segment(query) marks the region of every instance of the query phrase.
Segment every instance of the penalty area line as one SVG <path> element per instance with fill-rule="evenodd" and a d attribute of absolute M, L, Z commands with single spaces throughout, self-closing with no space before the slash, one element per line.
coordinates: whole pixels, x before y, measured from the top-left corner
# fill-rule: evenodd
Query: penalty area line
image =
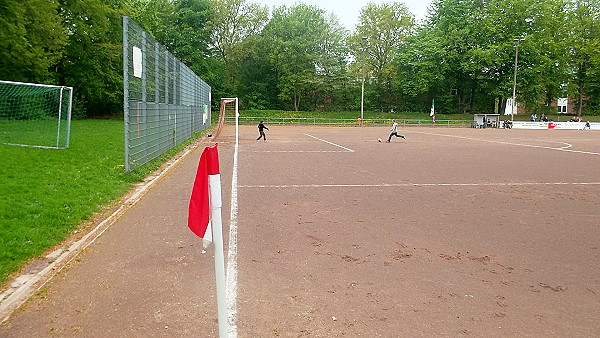
<path fill-rule="evenodd" d="M 351 149 L 334 143 L 329 141 L 324 140 L 309 134 L 305 134 L 305 135 L 315 139 L 332 145 L 343 149 L 349 152 L 353 152 L 355 151 Z"/>
<path fill-rule="evenodd" d="M 422 132 L 416 131 L 415 133 L 427 134 L 430 135 L 448 137 L 470 140 L 477 141 L 509 145 L 524 147 L 543 149 L 576 153 L 592 155 L 600 155 L 600 153 L 570 149 L 574 146 L 568 143 L 562 142 L 555 142 L 564 144 L 566 146 L 560 147 L 555 147 L 536 145 L 519 143 L 504 141 L 476 138 L 464 136 L 443 134 L 436 133 Z"/>

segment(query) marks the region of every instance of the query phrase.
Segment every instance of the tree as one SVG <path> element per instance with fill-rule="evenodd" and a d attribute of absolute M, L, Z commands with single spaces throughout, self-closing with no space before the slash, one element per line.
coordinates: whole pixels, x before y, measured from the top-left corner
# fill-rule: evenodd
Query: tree
<path fill-rule="evenodd" d="M 349 37 L 348 41 L 355 61 L 362 61 L 363 47 L 365 51 L 365 63 L 368 69 L 368 73 L 374 77 L 376 85 L 376 100 L 380 110 L 391 108 L 400 98 L 393 95 L 392 86 L 393 80 L 397 74 L 397 69 L 394 61 L 397 52 L 405 46 L 408 39 L 415 31 L 415 19 L 404 3 L 386 3 L 379 5 L 371 3 L 362 8 L 355 34 Z"/>
<path fill-rule="evenodd" d="M 52 0 L 3 0 L 0 4 L 0 78 L 7 80 L 30 82 L 51 83 L 59 84 L 57 76 L 54 69 L 62 56 L 63 51 L 67 41 L 58 11 L 58 1 Z"/>
<path fill-rule="evenodd" d="M 208 25 L 210 18 L 210 0 L 129 0 L 127 7 L 133 19 L 152 35 L 158 42 L 204 80 L 211 85 L 213 95 L 221 93 L 223 78 L 221 74 L 224 67 L 214 58 L 209 46 L 211 33 Z"/>
<path fill-rule="evenodd" d="M 211 32 L 211 46 L 221 60 L 228 60 L 235 51 L 236 47 L 249 37 L 258 35 L 268 20 L 268 7 L 253 3 L 248 4 L 246 0 L 211 0 L 210 19 L 208 25 Z"/>
<path fill-rule="evenodd" d="M 268 46 L 269 44 L 263 36 L 259 35 L 246 38 L 238 47 L 240 54 L 237 62 L 238 70 L 235 92 L 235 96 L 241 97 L 240 104 L 246 109 L 274 109 L 282 107 L 278 97 L 278 91 L 277 74 L 274 69 L 268 58 L 270 52 Z"/>
<path fill-rule="evenodd" d="M 292 7 L 283 6 L 276 8 L 270 21 L 264 28 L 262 42 L 266 45 L 263 49 L 275 73 L 279 99 L 283 102 L 291 102 L 293 109 L 298 111 L 302 107 L 313 109 L 318 102 L 304 100 L 309 96 L 322 95 L 323 80 L 335 77 L 345 70 L 345 51 L 344 46 L 345 32 L 334 17 L 326 15 L 324 11 L 315 7 L 300 4 Z"/>
<path fill-rule="evenodd" d="M 536 105 L 542 102 L 544 106 L 549 107 L 557 98 L 566 96 L 565 86 L 569 80 L 569 46 L 571 42 L 569 8 L 570 0 L 549 0 L 542 2 L 534 2 L 531 11 L 529 18 L 532 31 L 526 38 L 529 45 L 534 47 L 531 55 L 532 62 L 531 66 L 525 74 L 529 80 L 528 85 L 523 92 L 523 98 L 537 99 Z"/>
<path fill-rule="evenodd" d="M 577 112 L 578 116 L 582 116 L 584 109 L 590 112 L 600 110 L 600 1 L 596 0 L 576 0 L 572 9 L 570 18 L 573 23 L 572 35 L 571 64 L 572 73 L 571 78 L 570 92 L 576 96 L 577 100 Z"/>
<path fill-rule="evenodd" d="M 226 73 L 223 77 L 223 89 L 226 93 L 226 96 L 231 96 L 238 86 L 239 78 L 237 75 L 242 71 L 240 68 L 241 61 L 255 46 L 244 42 L 258 35 L 268 20 L 268 7 L 253 3 L 249 4 L 244 0 L 211 0 L 210 17 L 207 28 L 210 32 L 210 47 L 219 62 L 223 64 L 224 70 Z"/>
<path fill-rule="evenodd" d="M 428 111 L 431 107 L 431 100 L 436 99 L 436 109 L 440 112 L 451 112 L 454 96 L 450 90 L 452 86 L 451 78 L 447 77 L 449 71 L 445 53 L 441 45 L 440 38 L 434 34 L 432 30 L 423 26 L 414 37 L 409 38 L 406 47 L 399 50 L 396 59 L 398 73 L 394 82 L 394 89 L 401 93 L 405 98 L 403 106 L 398 106 L 399 110 Z"/>
<path fill-rule="evenodd" d="M 167 24 L 170 28 L 168 43 L 171 52 L 194 71 L 206 79 L 212 76 L 212 68 L 212 54 L 209 48 L 210 32 L 208 25 L 210 17 L 210 0 L 174 0 L 174 22 Z"/>
<path fill-rule="evenodd" d="M 429 34 L 429 40 L 435 41 L 443 51 L 444 59 L 440 60 L 437 54 L 432 59 L 444 63 L 444 77 L 447 81 L 441 93 L 455 93 L 455 111 L 460 112 L 502 112 L 507 98 L 512 96 L 515 49 L 514 39 L 523 39 L 519 49 L 517 101 L 524 102 L 530 109 L 549 104 L 559 95 L 561 86 L 565 81 L 567 65 L 566 55 L 568 38 L 567 20 L 565 16 L 567 0 L 548 0 L 533 2 L 526 0 L 473 0 L 467 1 L 446 0 L 435 2 L 424 30 Z"/>
<path fill-rule="evenodd" d="M 498 27 L 492 37 L 490 46 L 486 48 L 491 52 L 495 50 L 503 50 L 495 62 L 500 76 L 494 79 L 492 90 L 497 98 L 508 97 L 513 88 L 512 73 L 515 64 L 508 60 L 514 60 L 515 50 L 514 39 L 523 39 L 519 47 L 517 101 L 524 103 L 529 110 L 534 110 L 540 107 L 549 106 L 561 93 L 561 87 L 567 80 L 566 76 L 568 48 L 568 21 L 566 17 L 568 0 L 549 0 L 533 2 L 529 1 L 515 1 L 495 0 L 487 7 L 485 20 L 488 26 L 495 23 Z M 497 9 L 502 6 L 510 9 L 507 11 Z"/>
<path fill-rule="evenodd" d="M 97 116 L 115 115 L 122 111 L 122 52 L 121 15 L 117 8 L 111 7 L 111 0 L 61 0 L 61 9 L 60 14 L 67 32 L 68 44 L 65 50 L 65 54 L 58 69 L 66 84 L 73 86 L 76 100 L 76 107 L 85 111 L 78 111 L 78 115 Z"/>
<path fill-rule="evenodd" d="M 438 107 L 449 112 L 463 112 L 469 110 L 471 105 L 473 88 L 475 84 L 467 70 L 463 68 L 466 53 L 472 48 L 471 38 L 475 36 L 472 25 L 475 21 L 472 1 L 446 0 L 438 0 L 432 4 L 429 16 L 425 24 L 421 29 L 418 36 L 427 39 L 426 41 L 416 40 L 421 46 L 416 49 L 420 58 L 420 65 L 430 65 L 425 69 L 420 69 L 419 76 L 426 76 L 434 69 L 437 62 L 443 66 L 437 69 L 438 76 L 444 78 L 444 82 L 438 84 L 437 89 L 428 88 L 432 96 L 444 95 L 444 100 L 438 99 Z"/>
<path fill-rule="evenodd" d="M 133 20 L 151 34 L 159 42 L 170 50 L 170 44 L 173 38 L 172 33 L 174 29 L 173 24 L 175 21 L 175 7 L 173 1 L 169 0 L 125 0 L 124 8 L 125 14 L 130 16 Z"/>

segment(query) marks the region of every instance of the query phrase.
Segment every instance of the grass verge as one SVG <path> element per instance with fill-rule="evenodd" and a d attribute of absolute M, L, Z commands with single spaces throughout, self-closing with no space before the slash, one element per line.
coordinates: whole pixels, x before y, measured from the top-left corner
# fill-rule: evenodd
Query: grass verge
<path fill-rule="evenodd" d="M 145 165 L 129 173 L 124 173 L 124 141 L 122 120 L 73 120 L 71 130 L 71 145 L 69 149 L 59 150 L 0 145 L 0 158 L 5 159 L 0 167 L 0 285 L 4 284 L 12 273 L 19 271 L 30 259 L 37 257 L 63 241 L 84 221 L 89 219 L 94 213 L 126 193 L 135 183 L 139 182 L 163 163 L 201 135 L 201 132 L 187 142 Z"/>

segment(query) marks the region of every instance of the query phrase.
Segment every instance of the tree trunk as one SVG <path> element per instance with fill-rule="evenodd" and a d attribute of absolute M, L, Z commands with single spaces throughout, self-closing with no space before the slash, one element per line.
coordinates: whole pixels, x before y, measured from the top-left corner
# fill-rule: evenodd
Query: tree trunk
<path fill-rule="evenodd" d="M 294 109 L 295 111 L 299 111 L 299 96 L 297 92 L 295 90 L 294 93 Z"/>
<path fill-rule="evenodd" d="M 578 107 L 577 116 L 581 117 L 582 115 L 583 97 L 583 90 L 582 86 L 584 85 L 580 85 L 578 91 Z"/>
<path fill-rule="evenodd" d="M 584 94 L 584 85 L 585 63 L 581 63 L 579 66 L 578 75 L 578 109 L 577 116 L 581 117 L 582 115 L 583 100 Z"/>

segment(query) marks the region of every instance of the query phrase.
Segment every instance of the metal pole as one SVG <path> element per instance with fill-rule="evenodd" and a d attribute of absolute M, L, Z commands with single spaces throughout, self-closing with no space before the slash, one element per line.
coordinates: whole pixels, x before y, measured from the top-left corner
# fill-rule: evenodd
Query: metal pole
<path fill-rule="evenodd" d="M 131 172 L 129 157 L 130 157 L 129 140 L 129 102 L 129 74 L 128 70 L 129 64 L 128 60 L 129 50 L 129 45 L 128 41 L 129 37 L 129 31 L 128 27 L 129 19 L 126 15 L 123 18 L 123 82 L 124 90 L 123 88 L 124 124 L 124 168 L 126 172 Z"/>
<path fill-rule="evenodd" d="M 524 40 L 522 39 L 513 39 L 513 43 L 514 42 L 516 47 L 515 54 L 514 72 L 513 87 L 512 97 L 511 108 L 511 121 L 514 120 L 515 107 L 516 99 L 516 82 L 517 78 L 518 58 L 518 50 L 519 44 Z"/>
<path fill-rule="evenodd" d="M 210 210 L 215 252 L 214 256 L 217 302 L 219 337 L 224 338 L 228 337 L 228 319 L 227 312 L 226 289 L 225 268 L 223 246 L 222 219 L 221 212 L 222 206 L 221 187 L 220 174 L 216 175 L 209 175 L 210 196 L 211 206 Z"/>
<path fill-rule="evenodd" d="M 73 91 L 73 87 L 67 87 L 69 91 L 69 98 L 67 114 L 67 129 L 66 148 L 69 148 L 70 142 L 70 132 L 72 113 L 72 107 Z"/>
<path fill-rule="evenodd" d="M 362 38 L 362 76 L 361 97 L 361 126 L 363 126 L 364 116 L 364 96 L 365 76 L 365 45 L 367 38 L 368 37 L 364 36 Z"/>

